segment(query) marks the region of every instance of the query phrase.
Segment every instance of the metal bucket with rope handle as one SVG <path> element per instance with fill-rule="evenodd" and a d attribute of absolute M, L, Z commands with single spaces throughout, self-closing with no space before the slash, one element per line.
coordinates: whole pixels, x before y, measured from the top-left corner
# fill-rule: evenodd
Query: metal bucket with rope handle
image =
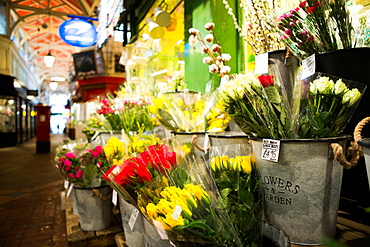
<path fill-rule="evenodd" d="M 251 138 L 252 154 L 257 163 L 261 178 L 261 183 L 264 194 L 265 201 L 264 218 L 267 222 L 276 226 L 284 231 L 289 236 L 291 243 L 303 245 L 321 245 L 321 237 L 325 236 L 334 239 L 335 235 L 343 171 L 343 167 L 348 169 L 356 165 L 358 152 L 354 149 L 351 150 L 357 155 L 351 161 L 347 161 L 343 151 L 350 136 L 343 137 L 312 139 L 283 139 L 279 140 L 279 145 L 278 158 L 275 162 L 264 158 L 265 151 L 264 140 L 255 138 Z"/>

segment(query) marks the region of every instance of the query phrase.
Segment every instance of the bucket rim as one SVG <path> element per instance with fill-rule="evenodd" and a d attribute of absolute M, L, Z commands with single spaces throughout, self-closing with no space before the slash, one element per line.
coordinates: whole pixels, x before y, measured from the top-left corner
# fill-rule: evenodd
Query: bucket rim
<path fill-rule="evenodd" d="M 213 138 L 244 138 L 248 139 L 251 138 L 247 135 L 239 134 L 232 135 L 234 134 L 208 134 L 208 137 Z"/>
<path fill-rule="evenodd" d="M 284 143 L 289 142 L 298 142 L 302 143 L 315 142 L 334 142 L 338 141 L 347 140 L 351 138 L 351 136 L 347 135 L 348 136 L 333 137 L 325 138 L 321 138 L 303 139 L 274 139 Z M 273 139 L 271 138 L 265 138 L 255 137 L 251 137 L 249 138 L 253 141 L 261 141 L 264 139 Z"/>
<path fill-rule="evenodd" d="M 370 138 L 364 138 L 358 141 L 358 143 L 359 145 L 363 147 L 370 148 Z"/>
<path fill-rule="evenodd" d="M 74 185 L 73 188 L 73 189 L 82 190 L 88 190 L 99 189 L 109 187 L 111 186 L 107 185 L 96 187 L 79 187 Z"/>
<path fill-rule="evenodd" d="M 179 135 L 205 135 L 206 132 L 174 132 L 176 131 L 170 133 L 176 135 L 174 136 Z"/>

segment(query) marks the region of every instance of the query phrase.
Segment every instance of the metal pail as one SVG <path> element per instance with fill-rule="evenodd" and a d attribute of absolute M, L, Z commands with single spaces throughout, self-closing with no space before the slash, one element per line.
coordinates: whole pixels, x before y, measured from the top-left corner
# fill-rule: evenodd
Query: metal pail
<path fill-rule="evenodd" d="M 314 139 L 280 140 L 280 146 L 278 162 L 269 161 L 261 158 L 262 152 L 262 140 L 252 139 L 252 154 L 255 158 L 261 175 L 261 183 L 264 190 L 265 206 L 263 217 L 268 223 L 272 224 L 281 229 L 289 236 L 291 243 L 303 245 L 318 245 L 322 244 L 319 238 L 324 237 L 335 238 L 335 234 L 339 202 L 343 170 L 343 168 L 338 161 L 333 158 L 332 143 L 337 143 L 344 147 L 349 137 L 342 137 L 338 138 Z"/>
<path fill-rule="evenodd" d="M 124 230 L 125 238 L 127 246 L 132 247 L 140 247 L 145 246 L 144 242 L 143 229 L 144 231 L 143 224 L 143 217 L 141 213 L 137 211 L 136 207 L 129 203 L 124 200 L 123 197 L 119 196 L 119 203 L 122 221 L 122 225 Z M 138 212 L 137 213 L 136 216 L 134 215 L 134 211 Z M 130 221 L 131 218 L 131 223 Z"/>
<path fill-rule="evenodd" d="M 212 154 L 219 156 L 228 155 L 229 158 L 237 156 L 242 156 L 240 155 L 246 156 L 251 154 L 251 146 L 249 142 L 249 138 L 246 134 L 242 132 L 237 132 L 231 131 L 229 132 L 225 132 L 210 134 L 208 135 L 210 142 L 211 150 Z"/>
<path fill-rule="evenodd" d="M 82 188 L 74 187 L 73 189 L 75 194 L 77 210 L 80 221 L 80 226 L 82 230 L 87 231 L 97 231 L 102 230 L 108 228 L 111 224 L 112 214 L 112 210 L 113 204 L 111 199 L 112 191 L 111 187 L 107 186 L 106 187 L 92 188 Z"/>

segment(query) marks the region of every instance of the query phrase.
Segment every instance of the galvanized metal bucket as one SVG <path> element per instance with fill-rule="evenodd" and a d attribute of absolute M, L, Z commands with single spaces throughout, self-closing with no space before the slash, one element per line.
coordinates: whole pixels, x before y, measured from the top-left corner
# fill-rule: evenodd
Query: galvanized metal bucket
<path fill-rule="evenodd" d="M 127 202 L 120 196 L 119 197 L 119 204 L 122 221 L 122 224 L 124 231 L 126 243 L 129 247 L 140 247 L 145 246 L 144 242 L 144 238 L 143 231 L 144 231 L 143 224 L 143 217 L 141 213 L 138 213 L 136 217 L 132 215 L 136 209 L 137 210 L 133 205 Z M 131 218 L 131 223 L 130 221 Z"/>
<path fill-rule="evenodd" d="M 112 213 L 113 202 L 111 201 L 112 189 L 108 186 L 105 187 L 93 188 L 84 188 L 74 187 L 73 189 L 75 194 L 77 211 L 80 219 L 80 226 L 82 230 L 87 231 L 97 231 L 102 230 L 107 228 L 111 225 Z"/>
<path fill-rule="evenodd" d="M 279 158 L 277 162 L 266 160 L 261 158 L 262 152 L 262 140 L 252 139 L 252 154 L 255 158 L 261 175 L 261 183 L 263 187 L 265 201 L 264 218 L 267 222 L 272 224 L 281 229 L 289 236 L 291 243 L 303 245 L 318 245 L 322 244 L 319 238 L 324 237 L 335 238 L 335 234 L 339 202 L 343 170 L 343 168 L 338 161 L 333 158 L 332 143 L 337 143 L 344 147 L 349 137 L 341 137 L 339 138 L 315 139 L 280 140 L 280 151 Z"/>
<path fill-rule="evenodd" d="M 251 146 L 249 142 L 249 137 L 243 132 L 228 131 L 230 132 L 223 132 L 210 134 L 208 135 L 210 143 L 211 148 L 211 152 L 215 155 L 219 156 L 228 155 L 229 158 L 237 156 L 246 155 L 251 155 Z"/>
<path fill-rule="evenodd" d="M 367 175 L 369 183 L 369 190 L 370 188 L 370 138 L 365 138 L 359 141 L 358 142 L 359 146 L 361 146 L 363 150 L 365 161 L 366 168 L 367 172 Z"/>

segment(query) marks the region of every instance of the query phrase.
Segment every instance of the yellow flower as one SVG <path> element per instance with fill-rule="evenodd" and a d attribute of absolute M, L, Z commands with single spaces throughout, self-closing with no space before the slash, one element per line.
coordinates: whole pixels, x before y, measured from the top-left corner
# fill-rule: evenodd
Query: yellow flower
<path fill-rule="evenodd" d="M 146 211 L 149 217 L 153 219 L 154 219 L 158 218 L 157 207 L 156 205 L 152 203 L 148 203 L 148 205 L 146 207 Z"/>
<path fill-rule="evenodd" d="M 184 225 L 184 220 L 182 216 L 181 215 L 176 219 L 173 218 L 172 213 L 174 212 L 166 214 L 166 218 L 163 220 L 165 224 L 166 224 L 170 227 L 173 228 L 180 225 Z"/>
<path fill-rule="evenodd" d="M 242 161 L 241 166 L 244 172 L 248 174 L 251 173 L 252 169 L 251 164 L 251 156 L 243 156 L 243 160 Z"/>
<path fill-rule="evenodd" d="M 123 158 L 124 152 L 124 143 L 121 141 L 116 137 L 111 137 L 108 141 L 104 148 L 104 151 L 106 155 L 108 161 L 111 162 L 115 159 L 118 160 Z"/>

